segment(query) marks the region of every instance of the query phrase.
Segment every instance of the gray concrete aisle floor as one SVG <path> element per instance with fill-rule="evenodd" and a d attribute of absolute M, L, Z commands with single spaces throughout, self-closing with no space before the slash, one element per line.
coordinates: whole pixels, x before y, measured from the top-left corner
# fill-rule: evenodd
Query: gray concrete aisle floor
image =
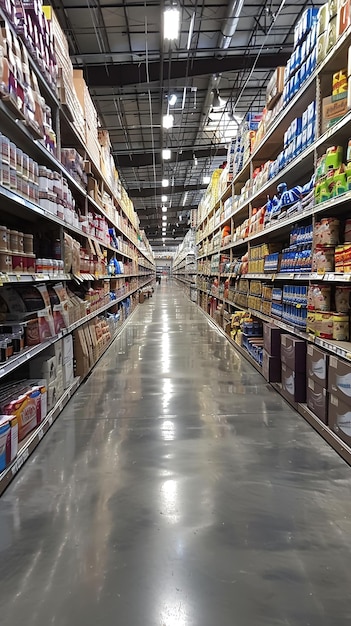
<path fill-rule="evenodd" d="M 351 528 L 350 469 L 320 438 L 206 320 L 176 286 L 168 283 L 156 288 L 154 297 L 139 307 L 125 329 L 78 392 L 0 500 L 0 623 L 4 626 L 74 626 L 81 623 L 85 626 L 350 626 L 351 614 Z"/>

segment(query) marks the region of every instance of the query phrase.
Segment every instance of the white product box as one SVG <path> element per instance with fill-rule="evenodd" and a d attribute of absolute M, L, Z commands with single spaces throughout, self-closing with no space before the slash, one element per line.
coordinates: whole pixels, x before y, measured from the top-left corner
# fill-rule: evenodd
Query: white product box
<path fill-rule="evenodd" d="M 62 341 L 63 343 L 63 365 L 67 363 L 68 361 L 73 360 L 73 338 L 71 334 L 65 336 Z"/>
<path fill-rule="evenodd" d="M 63 369 L 63 383 L 64 389 L 66 389 L 73 383 L 74 379 L 74 374 L 73 359 L 64 364 Z"/>
<path fill-rule="evenodd" d="M 56 369 L 56 358 L 57 357 L 53 356 L 45 359 L 41 358 L 30 360 L 30 377 L 34 379 L 37 378 L 44 378 L 46 381 L 47 386 L 56 379 L 57 370 Z"/>
<path fill-rule="evenodd" d="M 56 381 L 54 381 L 48 386 L 47 391 L 47 400 L 48 410 L 50 410 L 53 408 L 57 401 L 59 396 L 58 397 Z"/>

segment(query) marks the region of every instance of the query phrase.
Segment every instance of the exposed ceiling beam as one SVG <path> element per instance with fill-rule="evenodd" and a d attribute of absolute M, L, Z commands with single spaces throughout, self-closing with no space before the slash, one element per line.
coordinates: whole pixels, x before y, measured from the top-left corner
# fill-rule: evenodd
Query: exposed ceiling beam
<path fill-rule="evenodd" d="M 212 74 L 219 74 L 224 72 L 246 70 L 251 69 L 254 63 L 256 68 L 272 69 L 281 65 L 285 65 L 290 55 L 287 51 L 277 54 L 261 54 L 257 59 L 257 55 L 230 55 L 224 58 L 206 57 L 194 59 L 190 65 L 184 60 L 173 61 L 170 69 L 168 61 L 164 61 L 164 73 L 169 72 L 168 80 L 184 78 L 186 76 L 196 76 Z M 148 63 L 149 81 L 147 78 L 146 63 L 112 64 L 105 63 L 85 66 L 84 73 L 88 86 L 92 88 L 107 87 L 114 87 L 135 84 L 148 83 L 159 81 L 160 73 L 160 61 Z"/>
<path fill-rule="evenodd" d="M 183 185 L 175 186 L 168 188 L 161 187 L 153 188 L 127 188 L 128 195 L 132 198 L 150 197 L 152 196 L 173 193 L 180 193 L 188 191 L 195 191 L 208 188 L 206 184 L 197 184 L 193 185 Z M 186 207 L 183 208 L 186 210 Z"/>
<path fill-rule="evenodd" d="M 179 152 L 175 149 L 171 151 L 172 156 L 171 159 L 165 162 L 168 163 L 183 161 L 192 161 L 195 155 L 197 159 L 207 158 L 210 156 L 227 156 L 227 148 L 217 148 L 212 144 L 205 149 L 197 149 Z M 130 154 L 120 155 L 117 151 L 112 153 L 116 156 L 117 166 L 124 168 L 128 168 L 150 166 L 153 164 L 153 152 L 147 152 L 143 154 Z M 162 164 L 163 162 L 160 152 L 155 154 L 155 160 L 156 164 Z"/>

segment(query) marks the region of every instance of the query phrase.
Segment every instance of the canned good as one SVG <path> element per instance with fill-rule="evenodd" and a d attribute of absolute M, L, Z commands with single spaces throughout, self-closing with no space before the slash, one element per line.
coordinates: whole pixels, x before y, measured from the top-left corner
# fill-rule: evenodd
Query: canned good
<path fill-rule="evenodd" d="M 0 250 L 7 251 L 8 249 L 8 229 L 4 226 L 0 226 Z"/>
<path fill-rule="evenodd" d="M 24 236 L 23 232 L 18 231 L 18 252 L 23 253 L 24 251 Z"/>
<path fill-rule="evenodd" d="M 0 250 L 0 271 L 6 273 L 11 272 L 12 268 L 12 255 L 7 252 L 1 252 Z"/>
<path fill-rule="evenodd" d="M 335 307 L 337 313 L 345 313 L 349 311 L 350 307 L 350 300 L 351 286 L 337 286 L 335 290 Z"/>
<path fill-rule="evenodd" d="M 10 237 L 10 246 L 9 248 L 11 252 L 19 252 L 19 234 L 17 230 L 11 230 L 9 231 Z"/>
<path fill-rule="evenodd" d="M 318 337 L 326 339 L 333 339 L 333 314 L 329 312 L 315 312 L 315 320 L 316 328 L 315 333 Z"/>
<path fill-rule="evenodd" d="M 341 341 L 349 341 L 349 316 L 344 314 L 338 313 L 333 313 L 333 339 Z"/>
<path fill-rule="evenodd" d="M 24 234 L 23 240 L 24 252 L 31 255 L 33 254 L 33 235 L 31 234 Z"/>

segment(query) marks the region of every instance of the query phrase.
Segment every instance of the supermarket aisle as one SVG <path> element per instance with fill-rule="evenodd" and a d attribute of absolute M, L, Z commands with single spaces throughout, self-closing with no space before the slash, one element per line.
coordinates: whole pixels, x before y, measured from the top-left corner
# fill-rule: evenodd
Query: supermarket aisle
<path fill-rule="evenodd" d="M 0 613 L 2 626 L 49 626 L 109 626 L 113 625 L 134 626 L 349 626 L 351 617 L 350 587 L 351 531 L 350 468 L 265 384 L 263 378 L 247 364 L 172 283 L 155 288 L 154 297 L 140 306 L 126 329 L 79 391 L 0 501 Z"/>

